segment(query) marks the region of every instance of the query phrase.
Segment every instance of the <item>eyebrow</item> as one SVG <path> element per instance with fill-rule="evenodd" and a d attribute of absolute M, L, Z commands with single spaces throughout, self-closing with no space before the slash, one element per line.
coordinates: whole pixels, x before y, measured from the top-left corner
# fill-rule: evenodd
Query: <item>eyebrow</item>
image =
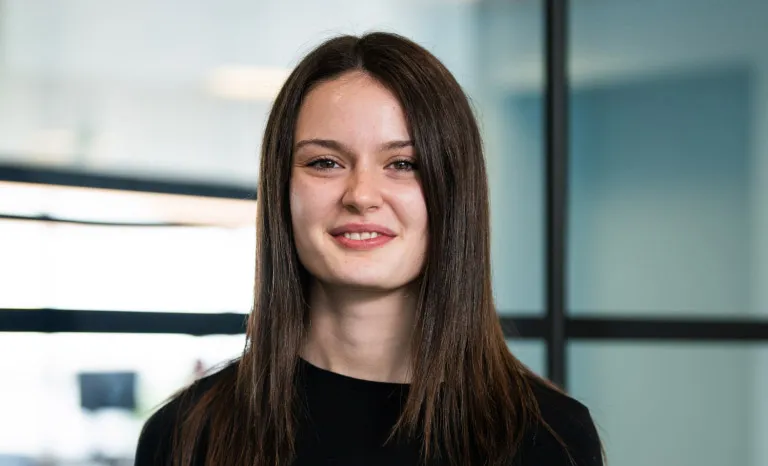
<path fill-rule="evenodd" d="M 296 143 L 294 147 L 294 151 L 297 151 L 303 147 L 310 145 L 315 145 L 324 148 L 337 151 L 346 154 L 351 154 L 353 151 L 339 141 L 326 139 L 305 139 Z M 392 150 L 407 147 L 414 147 L 413 141 L 409 140 L 395 140 L 383 144 L 378 148 L 383 151 Z"/>

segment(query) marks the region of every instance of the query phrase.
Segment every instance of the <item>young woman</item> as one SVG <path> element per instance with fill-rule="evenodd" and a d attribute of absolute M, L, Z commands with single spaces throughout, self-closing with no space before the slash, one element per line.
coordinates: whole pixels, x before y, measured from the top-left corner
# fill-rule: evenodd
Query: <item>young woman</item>
<path fill-rule="evenodd" d="M 139 442 L 136 465 L 381 466 L 442 465 L 601 466 L 601 445 L 588 409 L 533 374 L 508 351 L 492 299 L 487 178 L 479 131 L 466 96 L 448 70 L 429 52 L 401 36 L 376 32 L 362 37 L 343 36 L 327 41 L 305 57 L 289 77 L 274 103 L 264 135 L 259 184 L 257 277 L 254 308 L 248 320 L 247 344 L 242 357 L 183 391 L 147 421 Z"/>

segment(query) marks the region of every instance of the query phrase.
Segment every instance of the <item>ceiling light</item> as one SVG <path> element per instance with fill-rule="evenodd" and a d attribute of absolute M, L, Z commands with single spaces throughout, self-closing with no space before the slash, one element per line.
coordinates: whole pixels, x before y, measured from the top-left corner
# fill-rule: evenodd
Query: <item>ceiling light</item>
<path fill-rule="evenodd" d="M 288 69 L 272 67 L 235 66 L 224 66 L 216 69 L 211 73 L 207 85 L 208 90 L 214 95 L 225 99 L 255 101 L 270 101 L 274 99 L 290 73 Z"/>
<path fill-rule="evenodd" d="M 252 200 L 217 198 L 185 195 L 152 193 L 116 190 L 0 181 L 0 215 L 33 218 L 48 217 L 58 220 L 136 224 L 184 224 L 205 226 L 244 227 L 255 226 L 256 214 L 256 202 Z"/>

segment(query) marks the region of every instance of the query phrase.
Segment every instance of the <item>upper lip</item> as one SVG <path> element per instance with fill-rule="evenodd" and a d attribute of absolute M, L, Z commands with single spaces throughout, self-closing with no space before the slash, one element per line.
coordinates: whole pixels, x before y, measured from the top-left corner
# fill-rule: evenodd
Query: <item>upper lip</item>
<path fill-rule="evenodd" d="M 396 233 L 389 229 L 381 225 L 375 224 L 349 223 L 330 230 L 330 234 L 334 236 L 342 235 L 346 233 L 352 233 L 375 232 L 382 235 L 389 236 L 396 236 Z"/>

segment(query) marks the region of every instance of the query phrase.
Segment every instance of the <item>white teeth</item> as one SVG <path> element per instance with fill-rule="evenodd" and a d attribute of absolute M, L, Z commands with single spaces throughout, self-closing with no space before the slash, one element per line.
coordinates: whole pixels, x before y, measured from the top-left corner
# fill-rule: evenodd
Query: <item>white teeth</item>
<path fill-rule="evenodd" d="M 365 232 L 361 233 L 344 233 L 344 237 L 348 239 L 355 240 L 366 240 L 375 238 L 379 236 L 379 233 L 375 232 Z"/>

